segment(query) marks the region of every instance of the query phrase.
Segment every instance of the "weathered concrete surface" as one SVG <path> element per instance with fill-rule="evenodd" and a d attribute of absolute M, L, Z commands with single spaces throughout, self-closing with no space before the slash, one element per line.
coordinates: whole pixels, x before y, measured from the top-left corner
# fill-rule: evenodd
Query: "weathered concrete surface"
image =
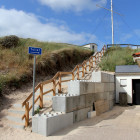
<path fill-rule="evenodd" d="M 38 133 L 45 136 L 48 136 L 53 134 L 59 130 L 60 130 L 69 126 L 73 124 L 73 112 L 65 114 L 60 114 L 55 116 L 55 113 L 54 116 L 47 117 L 50 115 L 46 116 L 47 115 L 38 116 L 38 115 L 33 117 L 32 120 L 33 121 L 32 126 L 32 131 L 36 133 Z"/>
<path fill-rule="evenodd" d="M 105 112 L 109 111 L 110 110 L 109 101 L 105 100 L 99 100 L 95 102 L 95 108 L 97 117 L 98 116 Z"/>
<path fill-rule="evenodd" d="M 82 109 L 80 108 L 85 108 L 86 106 L 86 95 L 82 95 L 78 96 L 54 96 L 53 99 L 53 103 L 52 107 L 54 111 L 63 112 L 71 112 L 75 110 Z"/>
<path fill-rule="evenodd" d="M 103 82 L 101 83 L 110 82 L 115 82 L 114 74 L 107 73 L 105 72 L 99 71 L 97 72 L 93 72 L 92 75 L 92 81 L 97 82 Z"/>
<path fill-rule="evenodd" d="M 90 107 L 89 107 L 87 108 L 86 108 L 74 111 L 73 114 L 73 119 L 74 123 L 77 122 L 81 121 L 87 118 L 88 118 L 88 112 L 90 111 Z"/>
<path fill-rule="evenodd" d="M 68 94 L 73 95 L 80 95 L 84 94 L 95 93 L 95 86 L 94 82 L 92 82 L 84 80 L 79 80 L 81 81 L 76 80 L 74 81 L 70 81 L 68 85 Z"/>

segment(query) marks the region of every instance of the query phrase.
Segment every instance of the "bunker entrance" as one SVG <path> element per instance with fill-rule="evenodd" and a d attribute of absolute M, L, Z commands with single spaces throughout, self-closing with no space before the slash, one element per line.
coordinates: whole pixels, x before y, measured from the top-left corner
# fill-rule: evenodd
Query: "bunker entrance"
<path fill-rule="evenodd" d="M 93 102 L 93 111 L 95 111 L 95 104 Z"/>

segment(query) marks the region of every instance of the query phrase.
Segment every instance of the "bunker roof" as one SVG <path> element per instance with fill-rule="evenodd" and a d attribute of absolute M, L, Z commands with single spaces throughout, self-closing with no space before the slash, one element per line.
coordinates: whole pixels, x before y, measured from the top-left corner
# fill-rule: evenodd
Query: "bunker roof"
<path fill-rule="evenodd" d="M 120 73 L 140 73 L 140 67 L 137 65 L 119 65 L 121 66 L 116 66 L 115 72 L 119 74 Z"/>

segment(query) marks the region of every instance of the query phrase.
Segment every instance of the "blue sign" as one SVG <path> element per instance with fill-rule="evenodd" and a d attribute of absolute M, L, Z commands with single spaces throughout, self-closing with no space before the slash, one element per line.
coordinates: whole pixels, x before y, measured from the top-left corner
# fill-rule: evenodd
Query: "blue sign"
<path fill-rule="evenodd" d="M 30 47 L 28 48 L 29 54 L 40 55 L 42 54 L 42 49 L 40 48 Z"/>

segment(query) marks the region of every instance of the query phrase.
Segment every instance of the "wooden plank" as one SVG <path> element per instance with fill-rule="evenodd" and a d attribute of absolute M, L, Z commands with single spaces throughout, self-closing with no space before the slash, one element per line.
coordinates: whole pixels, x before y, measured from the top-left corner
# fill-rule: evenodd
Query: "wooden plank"
<path fill-rule="evenodd" d="M 26 99 L 22 104 L 22 108 L 26 103 L 26 102 L 30 100 L 30 99 L 33 95 L 33 91 Z M 40 89 L 40 84 L 38 84 L 35 88 L 35 93 L 38 89 L 39 87 Z"/>
<path fill-rule="evenodd" d="M 52 78 L 53 80 L 58 78 L 60 72 L 57 72 L 55 76 Z"/>
<path fill-rule="evenodd" d="M 77 65 L 76 65 L 72 72 L 75 72 L 76 68 L 77 70 Z"/>
<path fill-rule="evenodd" d="M 54 79 L 53 82 L 53 96 L 55 96 L 56 92 L 56 79 Z"/>
<path fill-rule="evenodd" d="M 43 95 L 44 95 L 48 93 L 53 91 L 53 89 L 50 90 L 43 93 Z"/>
<path fill-rule="evenodd" d="M 59 87 L 58 92 L 61 93 L 62 92 L 61 89 L 61 73 L 59 73 Z"/>
<path fill-rule="evenodd" d="M 72 74 L 72 72 L 61 72 L 61 75 L 67 75 Z"/>
<path fill-rule="evenodd" d="M 70 80 L 64 80 L 60 82 L 64 83 L 62 82 L 67 82 L 73 79 L 68 79 Z"/>
<path fill-rule="evenodd" d="M 26 128 L 29 124 L 29 102 L 26 102 L 25 109 L 25 126 Z"/>
<path fill-rule="evenodd" d="M 34 102 L 34 105 L 38 100 L 39 98 L 40 100 L 40 95 L 38 95 L 38 96 Z M 32 104 L 29 109 L 29 112 L 32 108 Z"/>
<path fill-rule="evenodd" d="M 55 85 L 57 88 L 58 83 L 59 85 L 59 80 Z"/>
<path fill-rule="evenodd" d="M 40 88 L 40 108 L 43 108 L 43 85 L 41 85 Z"/>

